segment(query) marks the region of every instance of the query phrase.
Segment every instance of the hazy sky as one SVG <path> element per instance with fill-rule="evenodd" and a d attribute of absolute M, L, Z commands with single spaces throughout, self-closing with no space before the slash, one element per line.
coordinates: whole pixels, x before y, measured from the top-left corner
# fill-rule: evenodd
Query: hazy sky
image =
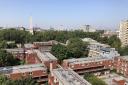
<path fill-rule="evenodd" d="M 78 26 L 86 24 L 89 24 L 97 27 L 116 28 L 118 27 L 120 21 L 126 19 L 128 19 L 128 0 L 0 0 L 0 26 L 19 26 L 17 25 L 28 26 L 29 24 L 29 17 L 32 16 L 33 18 L 33 24 L 39 26 L 43 27 L 48 26 L 64 25 L 65 26 Z"/>

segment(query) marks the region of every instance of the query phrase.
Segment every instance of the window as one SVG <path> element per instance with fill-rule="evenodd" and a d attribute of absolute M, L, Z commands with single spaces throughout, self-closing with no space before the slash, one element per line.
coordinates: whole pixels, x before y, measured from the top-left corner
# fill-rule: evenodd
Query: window
<path fill-rule="evenodd" d="M 103 62 L 100 62 L 101 65 Z"/>
<path fill-rule="evenodd" d="M 74 68 L 74 65 L 70 66 L 73 68 Z"/>
<path fill-rule="evenodd" d="M 80 65 L 83 66 L 84 66 L 84 64 Z"/>
<path fill-rule="evenodd" d="M 29 72 L 29 75 L 32 75 L 32 72 Z"/>

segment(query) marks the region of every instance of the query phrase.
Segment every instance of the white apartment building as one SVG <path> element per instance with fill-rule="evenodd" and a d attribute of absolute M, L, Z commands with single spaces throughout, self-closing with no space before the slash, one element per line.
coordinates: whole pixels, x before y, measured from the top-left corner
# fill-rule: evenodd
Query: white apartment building
<path fill-rule="evenodd" d="M 112 58 L 120 56 L 120 54 L 118 53 L 119 52 L 114 49 L 116 48 L 112 48 L 104 44 L 94 43 L 95 44 L 91 44 L 87 47 L 89 48 L 89 52 L 88 56 L 91 57 L 95 57 L 99 56 L 103 57 Z"/>
<path fill-rule="evenodd" d="M 100 43 L 95 40 L 94 40 L 90 38 L 83 38 L 82 41 L 90 43 L 89 44 L 88 46 L 89 52 L 88 56 L 91 57 L 98 57 L 99 56 L 103 57 L 112 58 L 120 56 L 120 54 L 118 53 L 119 52 L 114 49 L 116 48 L 111 48 L 109 45 Z"/>
<path fill-rule="evenodd" d="M 120 24 L 119 33 L 119 37 L 121 41 L 123 47 L 127 46 L 128 44 L 128 20 L 124 21 L 123 20 Z"/>

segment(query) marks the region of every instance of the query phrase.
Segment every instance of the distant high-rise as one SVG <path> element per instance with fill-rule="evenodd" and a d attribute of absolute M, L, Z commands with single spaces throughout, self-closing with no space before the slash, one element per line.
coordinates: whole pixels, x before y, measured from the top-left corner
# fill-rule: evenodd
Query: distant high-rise
<path fill-rule="evenodd" d="M 128 44 L 128 20 L 124 21 L 123 20 L 120 24 L 119 33 L 119 37 L 121 41 L 123 47 L 127 46 Z"/>
<path fill-rule="evenodd" d="M 30 22 L 29 31 L 32 35 L 33 33 L 33 28 L 32 17 L 30 17 Z"/>
<path fill-rule="evenodd" d="M 95 32 L 96 30 L 89 25 L 84 25 L 83 27 L 82 25 L 82 30 L 85 32 Z"/>

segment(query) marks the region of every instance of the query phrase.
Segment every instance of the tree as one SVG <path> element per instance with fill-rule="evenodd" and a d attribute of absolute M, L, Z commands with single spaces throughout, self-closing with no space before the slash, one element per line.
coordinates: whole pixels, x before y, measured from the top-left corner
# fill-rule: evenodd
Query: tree
<path fill-rule="evenodd" d="M 26 42 L 28 37 L 27 37 L 29 34 L 30 33 L 22 30 L 17 30 L 13 28 L 9 29 L 0 30 L 0 40 L 13 41 L 15 41 L 17 43 L 21 43 L 21 44 Z"/>
<path fill-rule="evenodd" d="M 19 60 L 17 60 L 17 59 L 13 57 L 13 55 L 9 53 L 4 50 L 0 50 L 0 66 L 9 66 L 18 65 L 19 64 Z"/>
<path fill-rule="evenodd" d="M 8 43 L 6 48 L 16 48 L 18 46 L 14 43 L 9 43 L 9 45 Z"/>
<path fill-rule="evenodd" d="M 119 52 L 121 56 L 123 56 L 128 55 L 128 46 L 124 47 L 123 47 L 119 49 Z"/>
<path fill-rule="evenodd" d="M 70 31 L 58 31 L 50 30 L 46 30 L 42 32 L 35 32 L 34 35 L 30 34 L 28 31 L 20 30 L 13 28 L 9 28 L 11 29 L 4 29 L 0 30 L 0 40 L 3 41 L 1 40 L 11 41 L 15 41 L 17 43 L 21 43 L 21 44 L 29 42 L 38 41 L 45 41 L 52 40 L 56 40 L 60 42 L 65 42 L 69 39 L 75 37 L 83 38 L 88 37 L 92 38 L 96 40 L 99 39 L 101 33 L 99 32 L 91 32 L 93 33 L 88 32 L 84 32 L 80 30 Z"/>
<path fill-rule="evenodd" d="M 78 58 L 78 57 L 82 57 L 86 55 L 86 57 L 88 52 L 87 51 L 87 47 L 88 43 L 84 42 L 79 38 L 71 38 L 70 40 L 69 38 L 69 42 L 67 46 L 68 50 L 73 54 L 73 57 Z M 86 54 L 85 55 L 85 53 L 86 53 Z"/>
<path fill-rule="evenodd" d="M 51 50 L 52 54 L 56 56 L 58 59 L 58 60 L 62 61 L 64 59 L 70 58 L 71 56 L 71 55 L 66 46 L 59 44 L 55 45 L 53 45 Z"/>
<path fill-rule="evenodd" d="M 1 41 L 0 44 L 0 48 L 7 48 L 7 46 L 8 46 L 6 41 Z"/>
<path fill-rule="evenodd" d="M 121 42 L 119 38 L 116 37 L 118 36 L 113 35 L 115 36 L 110 36 L 112 37 L 108 38 L 108 44 L 112 47 L 116 48 L 117 50 L 120 49 L 121 45 Z"/>
<path fill-rule="evenodd" d="M 94 75 L 93 74 L 85 73 L 84 76 L 85 80 L 86 80 L 92 84 L 93 85 L 107 85 L 104 81 L 98 78 Z"/>
<path fill-rule="evenodd" d="M 19 80 L 13 80 L 9 79 L 3 75 L 0 75 L 0 85 L 39 85 L 37 82 L 30 77 L 21 79 Z"/>
<path fill-rule="evenodd" d="M 108 42 L 108 37 L 101 37 L 101 39 L 100 37 L 98 41 L 102 43 L 107 44 Z"/>
<path fill-rule="evenodd" d="M 39 85 L 35 80 L 30 77 L 26 78 L 24 78 L 19 80 L 15 80 L 14 83 L 14 85 Z"/>

